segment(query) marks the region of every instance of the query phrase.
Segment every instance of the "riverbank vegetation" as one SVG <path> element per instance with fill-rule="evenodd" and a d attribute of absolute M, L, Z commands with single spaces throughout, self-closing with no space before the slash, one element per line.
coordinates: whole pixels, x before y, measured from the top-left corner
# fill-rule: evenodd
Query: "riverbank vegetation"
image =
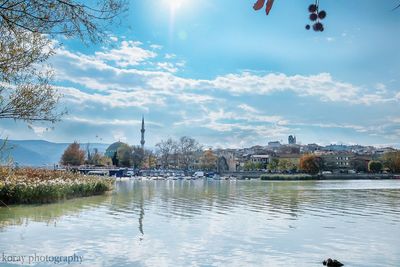
<path fill-rule="evenodd" d="M 113 189 L 113 179 L 91 176 L 90 177 L 75 173 L 60 171 L 55 171 L 39 169 L 23 169 L 13 170 L 9 168 L 0 168 L 0 205 L 11 204 L 21 204 L 48 203 L 76 197 L 82 197 L 102 194 Z"/>

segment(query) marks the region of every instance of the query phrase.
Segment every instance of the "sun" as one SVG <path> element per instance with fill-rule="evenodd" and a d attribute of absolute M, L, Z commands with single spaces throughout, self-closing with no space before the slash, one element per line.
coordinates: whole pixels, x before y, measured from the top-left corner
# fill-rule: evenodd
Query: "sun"
<path fill-rule="evenodd" d="M 186 0 L 164 0 L 167 4 L 169 7 L 171 12 L 175 12 L 183 7 L 188 1 Z"/>

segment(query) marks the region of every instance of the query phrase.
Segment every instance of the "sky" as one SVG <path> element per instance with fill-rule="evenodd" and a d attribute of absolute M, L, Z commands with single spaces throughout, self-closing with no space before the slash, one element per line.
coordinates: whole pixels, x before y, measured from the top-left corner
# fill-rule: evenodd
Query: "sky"
<path fill-rule="evenodd" d="M 96 142 L 109 143 L 121 141 L 137 146 L 140 141 L 140 123 L 143 115 L 146 123 L 146 146 L 153 147 L 161 140 L 190 136 L 206 146 L 217 148 L 239 148 L 265 144 L 277 140 L 287 144 L 287 135 L 295 135 L 300 144 L 355 144 L 400 147 L 400 10 L 391 11 L 399 2 L 395 0 L 352 0 L 320 1 L 320 8 L 327 11 L 324 32 L 307 31 L 304 26 L 309 23 L 307 7 L 312 0 L 277 0 L 268 17 L 263 10 L 256 12 L 252 8 L 255 1 L 201 0 L 136 0 L 129 2 L 129 10 L 120 17 L 120 21 L 108 28 L 105 40 L 98 44 L 84 44 L 78 40 L 60 38 L 56 54 L 49 60 L 55 71 L 55 85 L 63 96 L 59 109 L 68 109 L 68 114 L 55 124 L 37 123 L 32 125 L 12 120 L 0 120 L 0 133 L 10 139 L 40 139 L 55 142 Z"/>

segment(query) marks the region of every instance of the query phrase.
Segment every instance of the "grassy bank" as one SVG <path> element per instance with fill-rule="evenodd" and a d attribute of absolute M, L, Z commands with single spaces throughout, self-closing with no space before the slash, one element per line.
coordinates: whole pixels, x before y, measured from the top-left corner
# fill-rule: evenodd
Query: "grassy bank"
<path fill-rule="evenodd" d="M 262 180 L 283 180 L 287 181 L 294 180 L 316 180 L 321 178 L 317 175 L 301 174 L 264 174 L 260 176 L 261 181 Z"/>
<path fill-rule="evenodd" d="M 21 204 L 48 203 L 71 198 L 88 196 L 101 194 L 112 189 L 114 180 L 105 178 L 92 176 L 86 176 L 79 174 L 67 172 L 45 170 L 33 169 L 21 169 L 13 171 L 7 168 L 0 168 L 0 206 L 7 204 Z"/>

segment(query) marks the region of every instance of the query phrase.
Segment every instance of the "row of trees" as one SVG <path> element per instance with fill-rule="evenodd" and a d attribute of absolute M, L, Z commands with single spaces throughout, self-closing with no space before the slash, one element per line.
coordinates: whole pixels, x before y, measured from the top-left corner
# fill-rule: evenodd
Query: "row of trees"
<path fill-rule="evenodd" d="M 148 168 L 155 168 L 157 165 L 157 160 L 155 154 L 151 150 L 143 149 L 139 146 L 131 146 L 124 144 L 119 147 L 117 151 L 112 158 L 113 165 L 121 167 Z"/>
<path fill-rule="evenodd" d="M 202 147 L 195 139 L 185 136 L 177 140 L 169 139 L 165 141 L 163 140 L 156 145 L 156 155 L 150 150 L 144 150 L 139 146 L 130 146 L 127 144 L 120 145 L 115 153 L 110 158 L 99 153 L 96 149 L 92 150 L 89 144 L 86 146 L 86 150 L 81 149 L 79 143 L 75 142 L 68 146 L 62 155 L 61 162 L 64 165 L 69 165 L 78 166 L 84 164 L 88 164 L 98 166 L 103 166 L 112 165 L 121 167 L 150 168 L 161 167 L 166 168 L 177 168 L 187 170 L 195 165 L 208 170 L 213 170 L 216 168 L 217 158 L 214 154 L 211 149 L 203 152 Z M 159 160 L 160 166 L 157 163 L 157 157 Z"/>
<path fill-rule="evenodd" d="M 201 145 L 193 138 L 187 136 L 183 136 L 177 140 L 174 140 L 170 138 L 162 141 L 156 144 L 156 153 L 160 160 L 161 166 L 163 168 L 175 168 L 180 169 L 187 170 L 194 166 L 194 165 L 198 164 L 197 160 L 199 155 L 203 154 L 203 149 Z"/>
<path fill-rule="evenodd" d="M 126 144 L 122 144 L 111 158 L 101 153 L 96 149 L 91 149 L 88 143 L 86 147 L 86 150 L 82 149 L 79 143 L 75 142 L 70 144 L 64 152 L 61 158 L 61 164 L 65 165 L 78 166 L 85 164 L 97 166 L 110 166 L 112 165 L 120 167 L 131 167 L 140 168 L 144 167 L 148 168 L 152 168 L 156 167 L 156 158 L 152 151 L 148 150 L 144 150 L 138 146 L 130 146 Z"/>
<path fill-rule="evenodd" d="M 107 166 L 112 165 L 111 159 L 98 152 L 97 148 L 92 152 L 89 145 L 87 145 L 86 150 L 81 149 L 80 144 L 75 141 L 74 143 L 70 144 L 64 152 L 61 158 L 61 164 L 68 166 L 79 166 L 85 164 L 93 165 L 98 166 Z"/>

